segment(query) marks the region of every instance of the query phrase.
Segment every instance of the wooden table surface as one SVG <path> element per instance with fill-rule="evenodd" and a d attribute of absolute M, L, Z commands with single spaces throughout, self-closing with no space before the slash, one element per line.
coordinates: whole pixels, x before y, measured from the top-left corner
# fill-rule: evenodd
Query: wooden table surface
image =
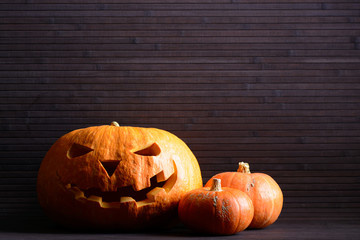
<path fill-rule="evenodd" d="M 64 240 L 71 239 L 75 239 L 79 240 L 83 239 L 90 240 L 95 239 L 99 240 L 114 239 L 203 239 L 245 239 L 249 240 L 256 239 L 275 239 L 279 240 L 284 239 L 325 239 L 330 240 L 334 239 L 339 240 L 360 239 L 360 219 L 353 219 L 339 220 L 329 219 L 280 219 L 275 223 L 267 228 L 259 230 L 246 230 L 235 235 L 227 236 L 208 236 L 201 234 L 197 234 L 180 225 L 167 231 L 151 232 L 117 233 L 95 232 L 76 232 L 65 229 L 58 226 L 52 222 L 45 219 L 2 219 L 0 223 L 0 239 L 13 240 L 25 239 L 27 240 L 38 239 L 55 240 L 59 239 Z"/>

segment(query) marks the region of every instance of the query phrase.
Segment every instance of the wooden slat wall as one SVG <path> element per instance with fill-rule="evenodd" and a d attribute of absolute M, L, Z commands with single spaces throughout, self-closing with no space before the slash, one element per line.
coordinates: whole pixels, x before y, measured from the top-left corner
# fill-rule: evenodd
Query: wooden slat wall
<path fill-rule="evenodd" d="M 71 130 L 88 126 L 108 124 L 115 119 L 121 124 L 160 128 L 173 132 L 186 142 L 198 158 L 205 182 L 215 173 L 236 170 L 238 161 L 249 161 L 254 172 L 265 172 L 273 176 L 283 189 L 285 201 L 282 217 L 294 218 L 309 217 L 360 218 L 360 2 L 355 0 L 77 0 L 3 0 L 0 5 L 0 185 L 0 216 L 38 216 L 42 214 L 36 199 L 36 174 L 43 156 L 55 140 Z"/>

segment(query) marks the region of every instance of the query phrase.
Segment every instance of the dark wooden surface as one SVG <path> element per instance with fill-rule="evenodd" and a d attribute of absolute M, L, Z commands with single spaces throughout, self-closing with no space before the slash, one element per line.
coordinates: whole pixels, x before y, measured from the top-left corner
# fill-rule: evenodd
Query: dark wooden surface
<path fill-rule="evenodd" d="M 124 125 L 162 128 L 174 133 L 184 140 L 197 156 L 205 181 L 216 173 L 235 170 L 239 161 L 249 161 L 253 172 L 267 172 L 279 183 L 284 193 L 284 208 L 281 216 L 291 219 L 299 218 L 360 219 L 360 2 L 353 0 L 207 0 L 203 1 L 185 0 L 180 1 L 170 0 L 9 0 L 0 2 L 0 217 L 35 217 L 42 214 L 36 198 L 36 175 L 43 156 L 56 139 L 72 130 L 89 126 L 108 124 L 114 120 Z M 291 238 L 294 234 L 278 225 L 270 229 Z M 329 230 L 328 225 L 307 226 Z M 331 230 L 332 236 L 338 236 L 336 230 Z M 300 234 L 297 225 L 290 225 Z M 254 235 L 259 233 L 252 231 L 244 234 Z"/>
<path fill-rule="evenodd" d="M 0 239 L 13 240 L 18 240 L 23 239 L 32 240 L 53 239 L 66 240 L 70 239 L 85 240 L 101 239 L 105 240 L 112 239 L 246 239 L 253 240 L 257 239 L 272 240 L 286 240 L 290 239 L 301 240 L 305 239 L 336 240 L 342 239 L 351 240 L 358 240 L 360 233 L 359 222 L 347 220 L 341 220 L 343 221 L 325 219 L 321 220 L 280 220 L 267 228 L 258 230 L 253 230 L 249 229 L 234 235 L 226 236 L 215 236 L 200 234 L 189 230 L 181 224 L 171 229 L 158 231 L 120 233 L 114 232 L 75 232 L 71 230 L 62 228 L 54 224 L 43 219 L 38 219 L 16 220 L 15 219 L 1 223 L 0 230 Z"/>

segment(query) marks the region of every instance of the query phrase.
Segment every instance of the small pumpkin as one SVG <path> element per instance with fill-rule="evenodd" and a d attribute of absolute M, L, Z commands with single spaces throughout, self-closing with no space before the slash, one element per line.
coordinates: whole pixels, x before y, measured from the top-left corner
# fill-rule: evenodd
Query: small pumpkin
<path fill-rule="evenodd" d="M 254 207 L 254 217 L 249 227 L 252 228 L 264 228 L 274 223 L 278 218 L 281 212 L 283 204 L 283 195 L 280 187 L 272 177 L 263 173 L 251 173 L 250 168 L 248 163 L 240 162 L 237 172 L 226 172 L 214 175 L 204 186 L 210 186 L 213 178 L 218 178 L 222 180 L 223 186 L 239 189 L 247 194 L 252 200 Z"/>
<path fill-rule="evenodd" d="M 196 231 L 209 234 L 224 235 L 230 235 L 242 231 L 248 227 L 253 217 L 254 211 L 253 205 L 249 197 L 244 193 L 236 189 L 221 187 L 221 180 L 214 178 L 211 186 L 193 190 L 184 195 L 180 201 L 178 211 L 179 217 L 182 222 L 190 228 Z"/>
<path fill-rule="evenodd" d="M 41 164 L 38 174 L 37 184 L 38 200 L 45 211 L 54 219 L 62 224 L 76 228 L 125 229 L 133 229 L 154 227 L 159 228 L 173 219 L 177 217 L 177 207 L 181 197 L 185 192 L 202 186 L 201 172 L 197 160 L 185 143 L 174 135 L 166 131 L 153 128 L 123 127 L 114 122 L 110 125 L 98 126 L 75 130 L 66 134 L 56 141 L 47 153 Z"/>

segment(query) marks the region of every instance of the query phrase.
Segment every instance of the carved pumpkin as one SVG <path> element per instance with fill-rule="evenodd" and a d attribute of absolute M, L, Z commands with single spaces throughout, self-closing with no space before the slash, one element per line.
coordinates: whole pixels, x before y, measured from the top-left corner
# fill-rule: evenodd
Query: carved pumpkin
<path fill-rule="evenodd" d="M 180 201 L 178 211 L 180 220 L 190 228 L 197 231 L 211 234 L 226 235 L 234 234 L 247 228 L 253 218 L 254 212 L 254 208 L 251 199 L 243 192 L 237 189 L 229 188 L 221 188 L 221 180 L 213 178 L 211 188 L 207 187 L 193 190 L 184 195 L 184 196 Z"/>
<path fill-rule="evenodd" d="M 39 202 L 43 208 L 51 217 L 67 226 L 76 227 L 92 227 L 104 229 L 133 229 L 150 227 L 155 225 L 160 227 L 162 223 L 166 223 L 177 217 L 177 207 L 181 197 L 185 192 L 202 186 L 202 180 L 199 165 L 193 154 L 186 144 L 174 135 L 163 130 L 152 128 L 121 127 L 114 121 L 111 126 L 98 126 L 75 130 L 63 136 L 57 140 L 47 153 L 41 164 L 38 174 L 37 189 Z"/>
<path fill-rule="evenodd" d="M 226 172 L 217 174 L 211 178 L 221 178 L 223 186 L 238 189 L 248 194 L 252 201 L 254 206 L 254 217 L 249 227 L 252 228 L 263 228 L 272 224 L 277 220 L 281 212 L 283 204 L 283 195 L 279 186 L 273 178 L 266 174 L 262 173 L 250 173 L 249 165 L 248 163 L 240 162 L 237 172 Z M 210 186 L 212 180 L 210 179 L 205 186 Z"/>

